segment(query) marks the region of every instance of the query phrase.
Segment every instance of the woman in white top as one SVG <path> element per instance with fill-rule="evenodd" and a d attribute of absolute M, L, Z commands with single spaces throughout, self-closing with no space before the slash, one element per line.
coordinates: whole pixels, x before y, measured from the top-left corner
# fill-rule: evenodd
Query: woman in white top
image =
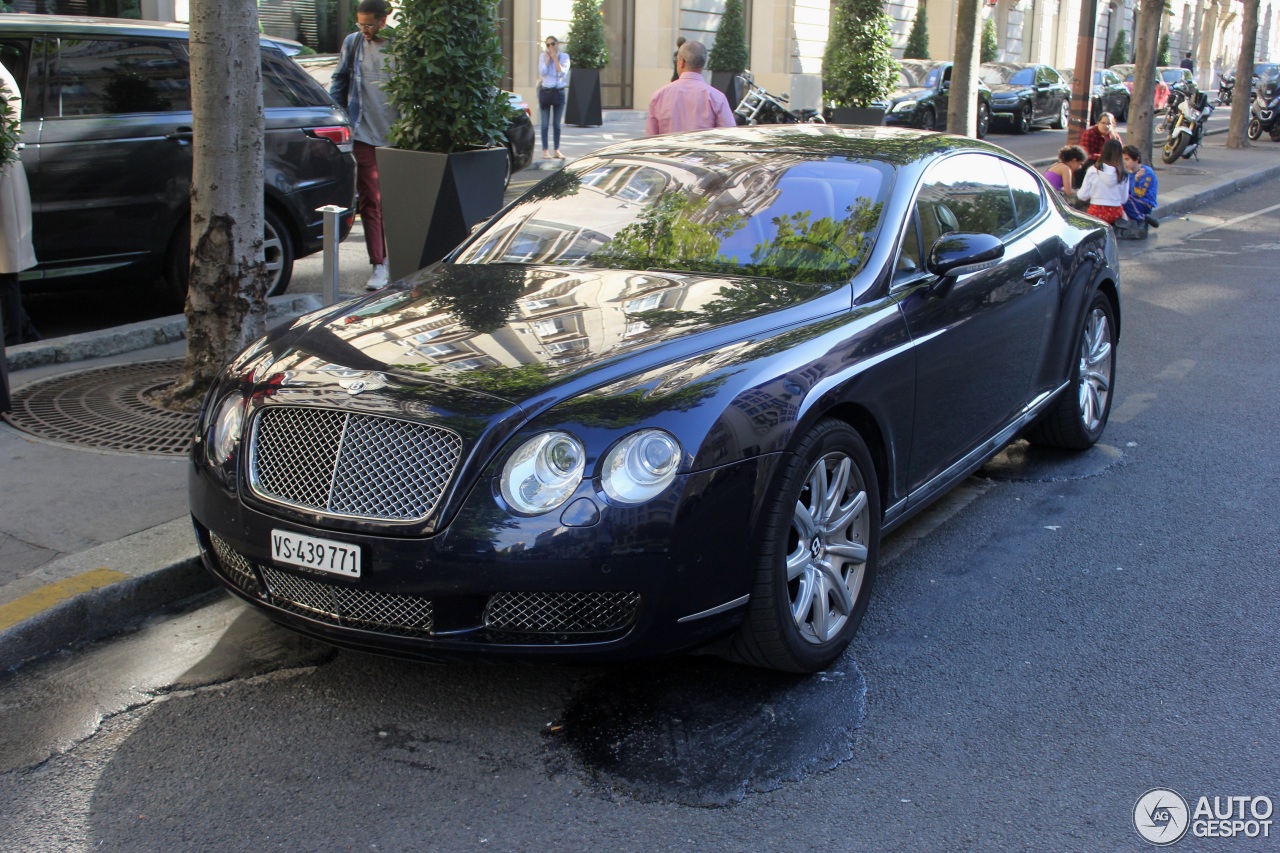
<path fill-rule="evenodd" d="M 1113 139 L 1106 142 L 1096 163 L 1087 168 L 1083 183 L 1077 194 L 1078 199 L 1090 202 L 1087 213 L 1111 224 L 1124 217 L 1123 205 L 1128 198 L 1128 177 L 1123 167 L 1122 144 Z"/>
<path fill-rule="evenodd" d="M 561 130 L 560 125 L 562 113 L 565 105 L 570 58 L 568 54 L 559 50 L 558 40 L 552 35 L 545 40 L 545 49 L 539 58 L 539 103 L 541 118 L 541 133 L 544 159 L 549 159 L 551 154 L 548 144 L 548 124 L 550 120 L 554 127 L 553 139 L 556 159 L 565 159 L 559 149 Z"/>

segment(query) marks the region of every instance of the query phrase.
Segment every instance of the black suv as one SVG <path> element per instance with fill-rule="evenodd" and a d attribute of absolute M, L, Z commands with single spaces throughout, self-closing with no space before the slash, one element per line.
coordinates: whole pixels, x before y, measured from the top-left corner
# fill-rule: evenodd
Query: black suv
<path fill-rule="evenodd" d="M 40 15 L 0 15 L 0 57 L 23 89 L 23 161 L 31 188 L 35 250 L 41 264 L 23 274 L 24 289 L 51 289 L 74 277 L 104 274 L 163 277 L 170 300 L 179 304 L 186 292 L 193 123 L 190 100 L 187 27 L 181 25 Z M 269 296 L 286 291 L 294 259 L 322 248 L 322 217 L 315 209 L 328 204 L 353 209 L 356 179 L 349 121 L 324 90 L 289 57 L 286 45 L 264 37 L 261 42 L 265 135 L 265 252 L 270 275 Z M 352 212 L 342 218 L 341 237 L 351 229 Z"/>

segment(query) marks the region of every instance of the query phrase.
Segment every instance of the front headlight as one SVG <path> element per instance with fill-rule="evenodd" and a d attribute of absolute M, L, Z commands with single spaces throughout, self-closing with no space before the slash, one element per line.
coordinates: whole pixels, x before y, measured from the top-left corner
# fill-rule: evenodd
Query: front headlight
<path fill-rule="evenodd" d="M 508 505 L 523 513 L 538 514 L 552 510 L 567 500 L 581 482 L 585 463 L 585 451 L 580 441 L 572 435 L 562 432 L 547 432 L 526 441 L 505 463 L 501 476 L 501 493 Z"/>
<path fill-rule="evenodd" d="M 898 113 L 911 111 L 916 107 L 917 101 L 915 100 L 906 100 L 893 105 L 890 109 L 890 112 Z"/>
<path fill-rule="evenodd" d="M 239 392 L 233 392 L 226 397 L 218 407 L 214 415 L 212 439 L 209 446 L 210 461 L 216 466 L 224 465 L 232 455 L 240 439 L 246 408 L 246 400 Z"/>
<path fill-rule="evenodd" d="M 606 455 L 602 475 L 602 486 L 610 499 L 623 504 L 638 504 L 653 498 L 665 489 L 674 479 L 681 457 L 681 449 L 677 440 L 664 430 L 646 429 L 628 436 L 621 441 Z"/>

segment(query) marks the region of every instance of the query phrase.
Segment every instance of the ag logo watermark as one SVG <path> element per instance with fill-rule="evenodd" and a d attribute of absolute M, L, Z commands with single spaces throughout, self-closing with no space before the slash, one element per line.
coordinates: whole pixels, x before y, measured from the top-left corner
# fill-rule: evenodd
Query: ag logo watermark
<path fill-rule="evenodd" d="M 1146 792 L 1136 802 L 1133 815 L 1134 828 L 1147 841 L 1158 846 L 1172 845 L 1189 832 L 1196 838 L 1270 838 L 1273 804 L 1268 796 L 1200 796 L 1193 807 L 1177 791 L 1157 787 Z"/>
<path fill-rule="evenodd" d="M 1186 802 L 1175 790 L 1156 788 L 1148 791 L 1139 798 L 1135 806 L 1133 818 L 1135 828 L 1144 839 L 1156 845 L 1163 846 L 1175 843 L 1184 836 L 1189 826 L 1189 810 Z"/>

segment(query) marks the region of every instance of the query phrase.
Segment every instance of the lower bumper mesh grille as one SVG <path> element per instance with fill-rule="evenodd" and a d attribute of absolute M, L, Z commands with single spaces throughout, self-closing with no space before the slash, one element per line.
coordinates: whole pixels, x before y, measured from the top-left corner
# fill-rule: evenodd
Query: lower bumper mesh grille
<path fill-rule="evenodd" d="M 257 596 L 261 595 L 261 587 L 252 564 L 223 540 L 214 534 L 210 534 L 211 546 L 224 575 L 229 580 L 238 588 L 250 595 Z"/>
<path fill-rule="evenodd" d="M 281 608 L 332 624 L 408 636 L 430 635 L 434 625 L 433 602 L 420 598 L 328 584 L 279 571 L 267 566 L 259 566 L 268 589 L 268 601 Z"/>
<path fill-rule="evenodd" d="M 485 626 L 491 630 L 520 634 L 584 634 L 616 632 L 629 627 L 635 619 L 640 599 L 639 593 L 627 591 L 594 591 L 590 592 L 505 592 L 494 595 L 490 600 L 484 615 Z"/>

